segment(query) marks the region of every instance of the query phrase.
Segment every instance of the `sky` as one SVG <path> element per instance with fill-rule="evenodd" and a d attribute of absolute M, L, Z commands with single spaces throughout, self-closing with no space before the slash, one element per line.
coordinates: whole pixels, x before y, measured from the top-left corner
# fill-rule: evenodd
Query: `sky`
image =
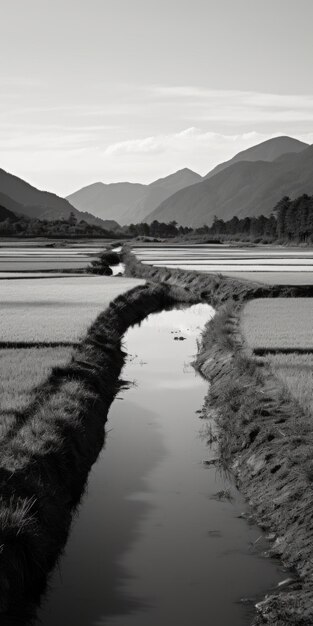
<path fill-rule="evenodd" d="M 187 166 L 203 175 L 218 163 L 231 157 L 241 150 L 272 137 L 287 134 L 313 144 L 313 92 L 312 79 L 313 39 L 312 34 L 313 0 L 1 0 L 0 77 L 0 167 L 23 178 L 32 184 L 63 196 L 96 181 L 108 183 L 125 180 L 147 183 Z"/>

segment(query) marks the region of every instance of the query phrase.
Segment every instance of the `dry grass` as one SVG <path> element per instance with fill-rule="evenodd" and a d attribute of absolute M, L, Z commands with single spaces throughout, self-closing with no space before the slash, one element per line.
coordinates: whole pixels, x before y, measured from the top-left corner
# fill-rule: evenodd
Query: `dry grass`
<path fill-rule="evenodd" d="M 291 394 L 299 403 L 303 409 L 313 415 L 313 354 L 307 354 L 302 355 L 296 354 L 283 355 L 269 355 L 265 358 L 270 364 L 274 375 L 278 377 L 288 389 Z"/>
<path fill-rule="evenodd" d="M 280 298 L 270 299 L 260 298 L 250 302 L 244 307 L 241 322 L 241 328 L 244 336 L 248 344 L 251 348 L 275 348 L 280 349 L 284 348 L 299 349 L 313 349 L 313 298 Z"/>

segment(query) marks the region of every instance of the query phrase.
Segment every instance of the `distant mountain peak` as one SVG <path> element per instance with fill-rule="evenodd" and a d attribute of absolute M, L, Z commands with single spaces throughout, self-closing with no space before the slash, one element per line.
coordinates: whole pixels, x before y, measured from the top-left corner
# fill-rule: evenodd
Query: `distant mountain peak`
<path fill-rule="evenodd" d="M 272 161 L 287 153 L 297 153 L 302 151 L 308 147 L 308 144 L 294 138 L 284 135 L 268 139 L 238 153 L 229 160 L 218 165 L 209 172 L 204 178 L 208 179 L 231 165 L 240 161 L 248 161 L 252 162 L 260 160 L 261 161 Z"/>
<path fill-rule="evenodd" d="M 199 174 L 190 169 L 186 167 L 181 169 L 180 169 L 169 175 L 165 177 L 156 180 L 149 184 L 150 187 L 155 186 L 162 184 L 171 184 L 175 185 L 178 181 L 180 185 L 182 180 L 185 186 L 195 183 L 199 182 L 202 178 Z"/>
<path fill-rule="evenodd" d="M 309 195 L 313 195 L 313 147 L 299 142 L 300 146 L 283 138 L 283 142 L 287 151 L 284 158 L 261 159 L 259 154 L 254 154 L 252 159 L 242 159 L 242 152 L 238 161 L 234 159 L 214 173 L 195 185 L 191 185 L 177 192 L 165 200 L 145 219 L 149 224 L 154 220 L 167 223 L 174 219 L 180 225 L 197 227 L 206 224 L 211 225 L 214 215 L 226 220 L 230 219 L 235 215 L 240 218 L 248 216 L 270 215 L 278 201 L 285 195 L 295 198 L 305 193 Z M 275 157 L 275 152 L 278 144 L 270 140 L 276 149 L 270 156 Z M 294 153 L 290 148 L 295 147 Z"/>
<path fill-rule="evenodd" d="M 177 191 L 187 186 L 200 182 L 202 178 L 199 174 L 186 167 L 167 176 L 154 181 L 148 185 L 137 183 L 123 182 L 107 184 L 101 183 L 95 183 L 87 186 L 67 196 L 67 200 L 80 211 L 87 210 L 104 219 L 115 219 L 121 224 L 137 223 L 145 220 L 146 216 L 160 204 L 165 199 Z"/>
<path fill-rule="evenodd" d="M 82 213 L 71 205 L 67 200 L 47 191 L 40 190 L 22 179 L 0 168 L 0 189 L 1 205 L 17 214 L 22 214 L 31 218 L 35 218 L 52 220 L 64 218 L 68 218 L 72 211 L 78 220 L 83 219 L 89 223 L 108 228 L 107 224 L 90 213 L 84 212 Z M 110 227 L 113 223 L 111 220 Z"/>

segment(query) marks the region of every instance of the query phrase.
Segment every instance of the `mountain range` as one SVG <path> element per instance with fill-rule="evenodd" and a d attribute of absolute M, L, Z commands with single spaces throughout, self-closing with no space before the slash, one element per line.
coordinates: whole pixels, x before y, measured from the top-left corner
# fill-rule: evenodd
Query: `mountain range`
<path fill-rule="evenodd" d="M 49 192 L 39 190 L 22 179 L 9 173 L 0 168 L 0 205 L 4 208 L 12 212 L 17 215 L 25 215 L 26 217 L 52 220 L 68 218 L 72 211 L 78 221 L 83 220 L 91 224 L 103 227 L 104 229 L 111 230 L 118 227 L 117 223 L 114 219 L 105 221 L 88 212 L 81 212 L 71 205 L 67 200 Z"/>
<path fill-rule="evenodd" d="M 112 219 L 112 215 L 121 224 L 139 223 L 143 221 L 150 212 L 160 205 L 161 202 L 179 190 L 193 184 L 200 182 L 202 177 L 188 168 L 184 168 L 164 178 L 159 179 L 148 185 L 126 182 L 107 184 L 100 182 L 95 183 L 81 189 L 74 193 L 67 196 L 67 200 L 78 209 L 82 211 L 90 211 L 95 215 L 104 219 Z"/>
<path fill-rule="evenodd" d="M 218 165 L 209 172 L 204 178 L 208 179 L 231 165 L 240 161 L 247 161 L 251 162 L 258 161 L 273 161 L 282 156 L 287 154 L 301 152 L 308 144 L 286 136 L 281 136 L 263 142 L 238 153 L 231 159 Z"/>
<path fill-rule="evenodd" d="M 313 171 L 311 161 L 311 150 L 308 144 L 287 136 L 282 136 L 265 141 L 237 154 L 230 160 L 220 164 L 203 177 L 191 170 L 186 168 L 148 185 L 125 183 L 106 184 L 98 183 L 85 187 L 66 198 L 77 208 L 89 211 L 103 218 L 114 218 L 121 224 L 137 223 L 143 221 L 150 223 L 154 220 L 165 222 L 175 220 L 178 224 L 195 227 L 211 223 L 215 214 L 224 219 L 228 219 L 235 215 L 239 217 L 263 214 L 268 215 L 283 195 L 294 197 L 300 193 L 312 193 Z"/>
<path fill-rule="evenodd" d="M 82 220 L 109 230 L 113 230 L 124 224 L 138 223 L 144 221 L 150 223 L 154 220 L 167 223 L 174 220 L 180 225 L 196 227 L 212 223 L 214 216 L 227 220 L 235 215 L 239 217 L 263 215 L 268 216 L 281 198 L 287 194 L 292 199 L 304 193 L 313 194 L 313 146 L 289 137 L 281 136 L 261 143 L 237 154 L 230 160 L 220 164 L 203 177 L 187 168 L 178 171 L 164 178 L 160 178 L 148 185 L 126 182 L 106 184 L 100 182 L 92 184 L 77 191 L 64 198 L 52 193 L 38 189 L 12 174 L 0 169 L 0 199 L 1 215 L 5 215 L 5 210 L 31 217 L 50 220 L 67 218 L 72 211 L 78 221 Z"/>
<path fill-rule="evenodd" d="M 205 179 L 199 183 L 188 187 L 174 194 L 147 216 L 147 223 L 156 220 L 166 222 L 176 220 L 179 224 L 197 227 L 206 224 L 210 225 L 215 215 L 224 220 L 231 219 L 234 215 L 238 217 L 255 216 L 263 214 L 266 216 L 270 215 L 278 201 L 287 194 L 292 199 L 304 193 L 313 194 L 313 147 L 303 143 L 303 149 L 299 152 L 289 152 L 271 161 L 262 160 L 254 161 L 238 161 L 219 171 L 211 177 Z"/>

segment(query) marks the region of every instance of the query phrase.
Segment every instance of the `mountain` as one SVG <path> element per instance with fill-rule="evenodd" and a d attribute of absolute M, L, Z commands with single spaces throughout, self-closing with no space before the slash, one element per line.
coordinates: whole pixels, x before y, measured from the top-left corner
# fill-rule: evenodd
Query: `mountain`
<path fill-rule="evenodd" d="M 115 219 L 121 224 L 125 224 L 125 214 L 143 198 L 145 194 L 145 185 L 126 182 L 107 184 L 98 182 L 87 186 L 69 195 L 66 199 L 77 209 L 84 211 L 92 211 L 95 215 L 104 219 Z"/>
<path fill-rule="evenodd" d="M 164 201 L 146 218 L 149 223 L 155 219 L 161 222 L 176 220 L 178 224 L 196 227 L 212 223 L 214 215 L 225 220 L 230 219 L 235 215 L 239 217 L 263 215 L 270 215 L 277 202 L 285 195 L 294 198 L 304 193 L 313 195 L 313 146 L 310 146 L 300 152 L 286 155 L 273 161 L 239 161 L 220 171 L 210 178 L 181 190 Z"/>
<path fill-rule="evenodd" d="M 0 168 L 0 203 L 6 208 L 20 214 L 33 218 L 52 220 L 64 218 L 68 218 L 71 212 L 73 212 L 78 221 L 83 220 L 91 224 L 97 225 L 109 230 L 119 226 L 114 220 L 109 221 L 104 221 L 87 212 L 80 212 L 70 204 L 67 200 L 49 192 L 39 190 L 23 180 L 9 173 Z M 6 198 L 1 202 L 3 196 Z"/>
<path fill-rule="evenodd" d="M 0 222 L 1 222 L 7 219 L 12 219 L 12 220 L 16 219 L 16 217 L 14 213 L 3 206 L 2 205 L 0 201 Z"/>
<path fill-rule="evenodd" d="M 201 181 L 202 177 L 188 168 L 184 168 L 164 178 L 159 179 L 148 185 L 125 182 L 118 183 L 106 184 L 100 182 L 92 184 L 77 191 L 67 196 L 67 200 L 78 209 L 90 211 L 94 214 L 103 219 L 113 218 L 122 224 L 138 223 L 145 220 L 145 217 L 165 199 L 177 191 L 187 186 Z"/>
<path fill-rule="evenodd" d="M 15 215 L 19 215 L 22 214 L 23 206 L 18 202 L 17 202 L 5 194 L 0 192 L 0 205 L 10 212 Z"/>
<path fill-rule="evenodd" d="M 218 165 L 203 178 L 208 179 L 233 164 L 242 161 L 247 161 L 251 162 L 258 161 L 273 161 L 282 156 L 287 154 L 300 152 L 309 146 L 308 144 L 287 136 L 282 136 L 270 139 L 238 153 L 231 159 Z"/>

